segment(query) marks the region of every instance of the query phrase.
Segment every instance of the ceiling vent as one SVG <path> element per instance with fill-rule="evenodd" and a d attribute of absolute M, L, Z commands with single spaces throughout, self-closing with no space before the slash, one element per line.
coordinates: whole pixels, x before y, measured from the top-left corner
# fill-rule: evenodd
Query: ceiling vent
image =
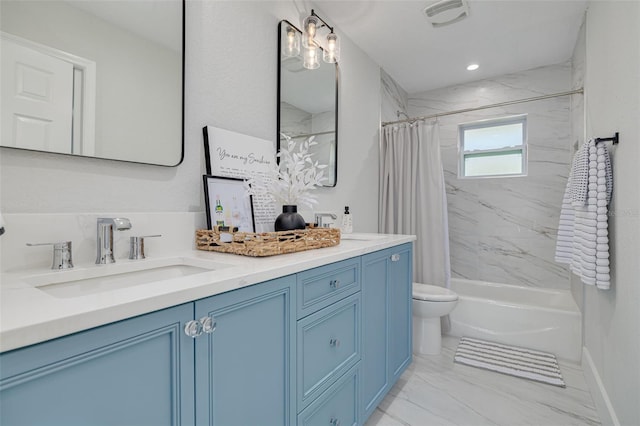
<path fill-rule="evenodd" d="M 424 9 L 424 13 L 434 28 L 436 28 L 452 24 L 466 18 L 469 14 L 469 7 L 466 0 L 443 0 L 429 6 Z"/>

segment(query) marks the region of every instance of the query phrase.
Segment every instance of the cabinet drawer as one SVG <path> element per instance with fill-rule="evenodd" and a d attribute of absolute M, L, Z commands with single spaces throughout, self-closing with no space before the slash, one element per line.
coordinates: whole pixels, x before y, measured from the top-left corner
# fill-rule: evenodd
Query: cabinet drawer
<path fill-rule="evenodd" d="M 297 387 L 298 411 L 304 408 L 314 399 L 357 362 L 360 358 L 360 292 L 335 304 L 298 321 Z"/>
<path fill-rule="evenodd" d="M 297 425 L 310 426 L 316 425 L 320 426 L 349 426 L 359 424 L 358 417 L 359 410 L 358 405 L 359 370 L 357 365 L 348 372 L 337 381 L 312 404 L 299 415 Z"/>
<path fill-rule="evenodd" d="M 356 292 L 360 289 L 360 258 L 354 258 L 324 266 L 300 273 L 297 276 L 298 298 L 297 296 L 298 318 L 301 318 L 327 306 L 347 296 Z"/>

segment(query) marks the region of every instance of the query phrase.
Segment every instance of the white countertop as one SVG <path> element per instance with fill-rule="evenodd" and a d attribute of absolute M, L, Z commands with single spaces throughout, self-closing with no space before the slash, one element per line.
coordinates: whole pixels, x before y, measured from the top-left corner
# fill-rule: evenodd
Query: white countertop
<path fill-rule="evenodd" d="M 135 267 L 134 263 L 146 266 L 163 264 L 171 260 L 188 260 L 190 265 L 206 267 L 224 263 L 224 268 L 176 278 L 171 278 L 144 284 L 126 286 L 116 289 L 105 289 L 85 295 L 63 294 L 53 295 L 37 287 L 39 278 L 49 277 L 53 274 L 64 274 L 71 271 L 53 271 L 49 269 L 33 269 L 3 274 L 0 279 L 0 353 L 102 325 L 229 291 L 349 258 L 362 255 L 416 240 L 414 236 L 368 234 L 346 234 L 338 246 L 290 254 L 259 258 L 212 252 L 194 251 L 178 253 L 170 258 L 150 258 L 143 260 L 119 260 L 114 265 L 74 265 L 73 274 L 90 274 L 100 268 Z"/>

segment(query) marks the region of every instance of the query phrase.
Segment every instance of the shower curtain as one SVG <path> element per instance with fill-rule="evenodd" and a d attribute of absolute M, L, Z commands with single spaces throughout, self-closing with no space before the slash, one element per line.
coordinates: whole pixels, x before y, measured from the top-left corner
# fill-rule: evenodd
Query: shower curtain
<path fill-rule="evenodd" d="M 412 234 L 418 236 L 414 248 L 414 281 L 438 286 L 449 287 L 451 274 L 450 269 L 447 206 L 444 178 L 440 150 L 437 122 L 431 123 L 418 122 L 413 124 L 391 125 L 384 127 L 381 148 L 380 220 L 379 227 L 381 232 L 393 234 Z"/>

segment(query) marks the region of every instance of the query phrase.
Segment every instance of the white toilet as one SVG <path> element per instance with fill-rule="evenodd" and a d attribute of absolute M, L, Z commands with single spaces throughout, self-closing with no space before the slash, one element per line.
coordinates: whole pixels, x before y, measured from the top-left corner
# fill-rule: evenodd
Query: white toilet
<path fill-rule="evenodd" d="M 458 300 L 458 295 L 454 292 L 446 288 L 433 285 L 418 283 L 413 283 L 413 347 L 415 353 L 433 355 L 439 354 L 441 350 L 441 317 L 450 313 L 456 305 Z"/>

